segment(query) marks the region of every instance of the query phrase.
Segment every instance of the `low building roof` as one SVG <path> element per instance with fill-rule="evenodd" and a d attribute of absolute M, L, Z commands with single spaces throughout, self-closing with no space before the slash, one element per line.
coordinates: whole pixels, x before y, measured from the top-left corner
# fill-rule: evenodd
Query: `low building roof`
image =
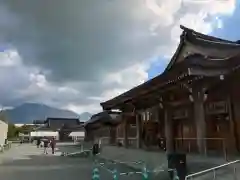
<path fill-rule="evenodd" d="M 36 128 L 35 131 L 55 131 L 58 129 L 54 129 L 46 126 L 40 126 Z"/>
<path fill-rule="evenodd" d="M 98 113 L 92 116 L 91 119 L 84 123 L 84 127 L 90 126 L 95 124 L 108 125 L 114 125 L 118 123 L 119 123 L 119 119 L 116 117 L 118 117 L 120 113 L 118 112 L 114 112 L 105 111 Z"/>
<path fill-rule="evenodd" d="M 80 119 L 74 118 L 60 118 L 54 117 L 50 117 L 46 119 L 44 123 L 46 124 L 44 126 L 54 130 L 59 130 L 63 128 L 63 126 L 66 128 L 74 126 L 77 126 L 83 124 L 78 120 Z"/>
<path fill-rule="evenodd" d="M 76 124 L 80 124 L 80 122 L 79 118 L 69 118 L 55 117 L 48 117 L 45 121 L 45 123 L 49 121 L 60 121 L 68 123 L 68 122 L 73 121 L 78 123 Z"/>
<path fill-rule="evenodd" d="M 83 131 L 74 131 L 70 133 L 69 136 L 72 137 L 85 137 L 85 132 Z"/>
<path fill-rule="evenodd" d="M 33 124 L 44 124 L 45 122 L 45 120 L 33 120 Z"/>
<path fill-rule="evenodd" d="M 80 131 L 78 132 L 84 131 L 84 124 L 79 124 L 81 125 L 75 125 L 65 126 L 61 126 L 63 127 L 59 130 L 64 131 L 72 131 L 70 132 L 75 131 Z"/>

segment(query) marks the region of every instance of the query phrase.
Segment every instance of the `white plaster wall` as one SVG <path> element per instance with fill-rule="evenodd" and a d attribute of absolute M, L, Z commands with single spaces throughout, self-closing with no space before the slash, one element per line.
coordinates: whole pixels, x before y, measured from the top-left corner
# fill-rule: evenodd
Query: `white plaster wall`
<path fill-rule="evenodd" d="M 8 125 L 8 124 L 0 120 L 0 145 L 4 145 L 5 141 L 5 139 L 7 139 Z"/>
<path fill-rule="evenodd" d="M 85 132 L 83 131 L 75 131 L 77 132 L 74 131 L 70 133 L 69 136 L 72 137 L 79 137 L 84 138 L 85 136 Z"/>
<path fill-rule="evenodd" d="M 32 137 L 45 137 L 43 136 L 48 137 L 55 137 L 57 141 L 59 138 L 59 133 L 56 131 L 34 131 L 36 132 L 31 132 L 30 135 Z"/>

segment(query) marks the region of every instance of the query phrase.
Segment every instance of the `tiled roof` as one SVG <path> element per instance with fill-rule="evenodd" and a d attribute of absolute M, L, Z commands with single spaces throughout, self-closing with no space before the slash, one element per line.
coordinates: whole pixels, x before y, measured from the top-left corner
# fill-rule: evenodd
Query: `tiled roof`
<path fill-rule="evenodd" d="M 166 71 L 168 71 L 173 65 L 177 60 L 181 52 L 184 48 L 185 46 L 190 45 L 195 45 L 200 46 L 206 48 L 213 48 L 224 51 L 230 51 L 234 53 L 233 55 L 239 54 L 240 52 L 240 43 L 239 45 L 238 41 L 232 41 L 226 40 L 211 36 L 200 33 L 193 30 L 185 27 L 181 25 L 180 27 L 183 31 L 180 37 L 180 42 L 171 60 L 165 70 Z"/>
<path fill-rule="evenodd" d="M 98 113 L 92 116 L 91 119 L 84 123 L 84 125 L 85 127 L 92 124 L 100 123 L 107 124 L 107 123 L 112 124 L 118 123 L 118 118 L 117 118 L 119 115 L 119 113 L 104 111 L 99 113 Z"/>
<path fill-rule="evenodd" d="M 237 42 L 230 41 L 202 34 L 194 31 L 183 26 L 181 26 L 183 32 L 180 38 L 181 39 L 178 47 L 169 64 L 166 69 L 163 73 L 148 81 L 112 99 L 105 102 L 101 103 L 101 105 L 104 109 L 109 110 L 118 103 L 126 103 L 136 97 L 149 93 L 153 91 L 157 88 L 161 88 L 167 84 L 171 84 L 171 82 L 175 83 L 175 79 L 182 79 L 190 75 L 188 70 L 190 66 L 194 66 L 198 68 L 204 67 L 205 68 L 223 68 L 237 66 L 240 64 L 239 61 L 236 61 L 235 55 L 240 55 L 240 44 Z M 204 48 L 209 47 L 217 49 L 218 48 L 223 48 L 224 50 L 234 52 L 231 57 L 220 58 L 212 57 L 205 57 L 204 55 L 198 54 L 198 58 L 196 58 L 196 54 L 189 54 L 188 56 L 184 57 L 184 61 L 179 62 L 176 68 L 172 68 L 174 63 L 176 62 L 180 53 L 185 46 L 189 43 L 192 44 L 202 45 Z M 189 60 L 191 56 L 191 60 Z"/>
<path fill-rule="evenodd" d="M 162 90 L 172 84 L 174 84 L 178 81 L 190 78 L 196 76 L 205 76 L 204 72 L 208 72 L 210 69 L 210 72 L 214 72 L 213 75 L 230 73 L 234 69 L 239 68 L 240 63 L 238 58 L 232 58 L 226 61 L 220 60 L 210 60 L 201 55 L 195 54 L 186 58 L 185 61 L 179 62 L 177 68 L 171 69 L 171 70 L 160 75 L 142 84 L 137 87 L 130 90 L 110 100 L 100 104 L 105 108 L 111 107 L 121 103 L 125 103 L 131 101 L 135 98 L 149 94 L 162 88 Z M 208 76 L 212 76 L 210 73 Z"/>

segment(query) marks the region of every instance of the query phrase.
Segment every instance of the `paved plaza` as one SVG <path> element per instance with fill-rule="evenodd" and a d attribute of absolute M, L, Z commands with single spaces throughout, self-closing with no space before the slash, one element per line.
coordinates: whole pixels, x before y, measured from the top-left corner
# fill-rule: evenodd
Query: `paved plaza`
<path fill-rule="evenodd" d="M 7 180 L 32 180 L 30 179 L 39 180 L 90 180 L 92 174 L 93 162 L 91 159 L 81 158 L 61 157 L 59 152 L 55 155 L 50 154 L 46 155 L 43 154 L 43 149 L 35 146 L 31 144 L 23 144 L 21 145 L 13 145 L 10 150 L 0 154 L 0 179 Z M 113 179 L 111 175 L 106 170 L 102 169 L 100 170 L 101 179 L 105 180 L 109 180 Z M 141 179 L 140 175 L 136 175 L 131 177 L 129 176 L 125 177 L 121 177 L 120 180 L 134 180 Z M 119 166 L 118 164 L 117 169 L 122 172 L 125 171 L 130 171 L 132 170 L 124 166 Z M 67 151 L 68 145 L 61 144 L 59 146 L 59 150 L 63 149 Z M 73 146 L 69 145 L 69 150 L 73 152 Z M 113 168 L 112 164 L 109 168 Z"/>
<path fill-rule="evenodd" d="M 165 152 L 151 151 L 147 151 L 139 149 L 135 149 L 119 147 L 109 146 L 105 145 L 102 149 L 100 156 L 106 159 L 113 159 L 124 162 L 132 162 L 141 161 L 145 162 L 150 170 L 158 170 L 162 169 L 166 170 L 168 166 L 167 156 Z M 221 165 L 227 163 L 223 156 L 203 156 L 195 154 L 187 154 L 187 164 L 188 174 L 196 173 L 201 171 Z M 226 180 L 233 180 L 234 166 L 236 169 L 237 179 L 240 179 L 240 164 L 229 165 L 216 171 L 216 175 L 217 179 Z M 213 179 L 213 171 L 203 176 L 195 177 L 194 180 L 209 180 Z M 166 171 L 158 174 L 155 179 L 160 178 L 157 180 L 165 180 L 169 179 L 168 173 Z M 139 171 L 142 167 L 142 165 L 132 163 L 127 165 Z M 233 161 L 239 159 L 239 155 L 235 157 L 229 157 L 229 161 Z"/>
<path fill-rule="evenodd" d="M 92 176 L 92 170 L 94 166 L 93 160 L 89 158 L 64 157 L 60 156 L 62 151 L 66 152 L 70 152 L 79 151 L 79 146 L 75 146 L 69 143 L 62 143 L 57 145 L 57 152 L 55 155 L 49 154 L 47 155 L 43 154 L 43 149 L 35 146 L 31 144 L 14 144 L 11 149 L 0 154 L 0 178 L 4 180 L 24 180 L 28 179 L 41 180 L 45 179 L 46 180 L 91 180 Z M 110 163 L 107 163 L 107 167 L 112 170 L 115 168 L 120 172 L 128 172 L 136 170 L 136 168 L 131 167 L 123 165 L 114 165 Z M 231 169 L 225 169 L 218 172 L 218 179 L 233 179 L 232 174 L 228 172 Z M 105 169 L 100 168 L 100 180 L 113 180 L 113 176 Z M 152 175 L 151 180 L 161 179 L 162 180 L 167 180 L 170 178 L 164 173 L 160 173 Z M 133 175 L 129 176 L 121 176 L 118 180 L 139 180 L 143 178 L 139 175 Z M 201 180 L 206 179 L 211 179 L 212 175 L 213 174 L 209 174 L 205 177 L 195 178 Z M 123 159 L 123 155 L 117 157 L 120 159 Z M 98 159 L 101 163 L 106 161 Z M 132 160 L 130 157 L 124 160 Z M 110 152 L 108 154 L 110 157 Z M 50 148 L 49 151 L 50 154 Z"/>

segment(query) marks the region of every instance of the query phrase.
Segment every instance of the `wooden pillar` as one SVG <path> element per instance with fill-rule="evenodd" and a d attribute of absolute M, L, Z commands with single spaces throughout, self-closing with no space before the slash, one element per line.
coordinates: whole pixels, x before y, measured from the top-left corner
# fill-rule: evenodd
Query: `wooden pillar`
<path fill-rule="evenodd" d="M 173 123 L 172 119 L 171 110 L 169 106 L 165 106 L 164 113 L 164 118 L 165 130 L 166 146 L 167 153 L 171 153 L 174 152 L 174 145 L 173 128 Z"/>
<path fill-rule="evenodd" d="M 237 120 L 239 119 L 240 115 L 240 110 L 239 112 L 240 106 L 240 105 L 239 101 L 232 98 L 230 98 L 228 106 L 229 106 L 229 110 L 230 126 L 232 135 L 234 140 L 235 146 L 236 151 L 240 152 L 240 144 L 239 140 L 240 138 L 238 128 L 239 130 L 239 124 Z"/>
<path fill-rule="evenodd" d="M 116 135 L 117 137 L 116 132 L 116 127 L 115 126 L 111 126 L 110 129 L 110 139 L 109 144 L 115 144 L 116 142 Z"/>
<path fill-rule="evenodd" d="M 206 125 L 205 118 L 204 101 L 204 92 L 202 88 L 200 87 L 196 88 L 193 88 L 193 94 L 192 92 L 193 102 L 194 116 L 196 128 L 197 140 L 197 144 L 199 152 L 199 153 L 204 154 L 206 153 Z"/>
<path fill-rule="evenodd" d="M 142 146 L 142 135 L 141 137 L 142 133 L 142 124 L 141 115 L 140 114 L 136 114 L 136 130 L 137 134 L 136 132 L 137 145 L 136 143 L 137 148 L 139 148 L 139 150 Z"/>
<path fill-rule="evenodd" d="M 124 124 L 123 125 L 124 131 L 124 135 L 123 133 L 124 137 L 124 147 L 127 148 L 128 148 L 128 123 L 126 115 L 123 116 L 124 120 L 123 119 L 124 123 L 123 121 Z"/>

